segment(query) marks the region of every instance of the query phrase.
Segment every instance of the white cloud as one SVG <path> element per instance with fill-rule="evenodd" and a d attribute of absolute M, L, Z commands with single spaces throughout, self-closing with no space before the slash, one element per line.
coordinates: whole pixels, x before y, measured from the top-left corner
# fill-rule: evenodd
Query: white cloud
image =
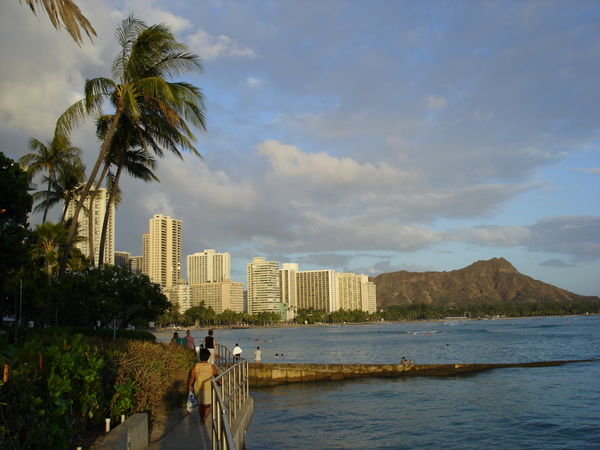
<path fill-rule="evenodd" d="M 139 200 L 148 216 L 150 217 L 155 214 L 161 214 L 173 217 L 178 217 L 173 207 L 174 204 L 171 197 L 167 193 L 157 192 L 150 195 L 142 196 Z"/>
<path fill-rule="evenodd" d="M 266 157 L 272 169 L 272 176 L 288 180 L 294 178 L 302 181 L 303 185 L 329 186 L 339 188 L 355 186 L 359 188 L 363 186 L 378 186 L 382 188 L 392 186 L 396 186 L 418 180 L 418 175 L 405 172 L 384 162 L 374 163 L 360 163 L 348 157 L 335 158 L 325 153 L 304 153 L 297 146 L 283 144 L 275 140 L 268 140 L 258 145 L 258 153 Z"/>
<path fill-rule="evenodd" d="M 255 88 L 259 87 L 263 85 L 263 80 L 253 77 L 249 76 L 246 79 L 246 85 L 251 88 Z"/>
<path fill-rule="evenodd" d="M 214 36 L 201 29 L 187 37 L 188 44 L 202 59 L 209 60 L 216 59 L 220 57 L 237 57 L 252 58 L 256 57 L 256 52 L 251 48 L 242 46 L 230 37 L 222 34 L 217 36 Z"/>
<path fill-rule="evenodd" d="M 430 95 L 425 98 L 425 102 L 426 106 L 430 109 L 435 109 L 437 110 L 442 109 L 446 107 L 447 103 L 446 99 L 442 97 L 431 95 Z"/>

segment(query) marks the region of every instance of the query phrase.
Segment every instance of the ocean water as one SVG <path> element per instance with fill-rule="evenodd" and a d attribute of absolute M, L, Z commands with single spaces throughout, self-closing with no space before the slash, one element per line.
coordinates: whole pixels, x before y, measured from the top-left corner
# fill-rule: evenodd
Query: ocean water
<path fill-rule="evenodd" d="M 253 420 L 247 434 L 247 449 L 286 449 L 371 448 L 392 449 L 437 448 L 451 449 L 480 448 L 514 449 L 581 448 L 600 449 L 600 361 L 539 368 L 509 368 L 451 377 L 424 377 L 385 379 L 362 379 L 337 382 L 295 384 L 251 390 L 255 405 Z M 253 347 L 259 345 L 263 351 L 263 361 L 337 363 L 396 363 L 404 356 L 418 363 L 461 363 L 522 362 L 600 358 L 600 316 L 531 319 L 395 323 L 322 327 L 228 330 L 216 330 L 217 341 L 231 347 L 238 341 L 250 360 Z"/>

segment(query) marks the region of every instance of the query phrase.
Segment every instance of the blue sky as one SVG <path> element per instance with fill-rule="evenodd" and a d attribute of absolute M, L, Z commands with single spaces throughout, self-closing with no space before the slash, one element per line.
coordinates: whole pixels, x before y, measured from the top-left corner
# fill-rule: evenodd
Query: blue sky
<path fill-rule="evenodd" d="M 245 265 L 255 255 L 283 262 L 299 262 L 302 269 L 328 268 L 375 274 L 398 270 L 456 270 L 478 260 L 504 256 L 523 274 L 580 294 L 600 296 L 600 3 L 593 1 L 313 1 L 153 1 L 77 1 L 98 32 L 98 38 L 79 47 L 65 33 L 54 30 L 44 16 L 37 18 L 16 1 L 0 4 L 0 150 L 16 159 L 26 152 L 29 138 L 49 139 L 58 114 L 81 96 L 84 79 L 108 75 L 116 49 L 114 29 L 130 11 L 149 24 L 164 22 L 203 60 L 204 72 L 183 77 L 204 89 L 209 131 L 198 134 L 198 148 L 205 159 L 167 157 L 159 162 L 160 185 L 124 179 L 124 195 L 117 214 L 117 249 L 141 254 L 140 237 L 153 213 L 167 214 L 184 220 L 184 256 L 208 248 L 231 252 L 235 279 L 245 282 Z M 90 123 L 74 132 L 72 141 L 84 149 L 86 162 L 91 165 L 99 146 Z"/>

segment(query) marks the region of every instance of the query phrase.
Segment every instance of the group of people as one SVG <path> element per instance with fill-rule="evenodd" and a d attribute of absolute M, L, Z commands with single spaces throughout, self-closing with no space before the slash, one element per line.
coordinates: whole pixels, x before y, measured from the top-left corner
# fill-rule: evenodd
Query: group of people
<path fill-rule="evenodd" d="M 209 353 L 209 362 L 214 365 L 216 354 L 216 341 L 214 337 L 214 331 L 210 328 L 206 337 L 201 341 L 193 337 L 190 330 L 186 330 L 186 337 L 180 338 L 178 332 L 174 332 L 170 342 L 173 344 L 177 344 L 185 346 L 193 350 L 200 355 L 200 351 L 203 349 L 207 349 Z"/>
<path fill-rule="evenodd" d="M 406 365 L 406 366 L 410 365 L 414 365 L 414 363 L 412 359 L 410 361 L 408 360 L 403 356 L 400 362 L 400 365 Z"/>
<path fill-rule="evenodd" d="M 178 332 L 174 332 L 171 342 L 172 344 L 183 345 L 197 352 L 199 360 L 190 370 L 188 376 L 188 391 L 193 393 L 199 405 L 198 409 L 202 422 L 205 423 L 211 411 L 212 404 L 211 385 L 211 381 L 213 377 L 218 376 L 218 369 L 215 363 L 215 359 L 218 355 L 216 341 L 213 330 L 208 330 L 207 336 L 201 341 L 194 338 L 191 334 L 190 330 L 186 330 L 186 337 L 180 338 Z M 242 350 L 237 342 L 232 352 L 235 361 L 241 360 Z M 254 352 L 255 362 L 261 362 L 261 351 L 259 346 Z"/>
<path fill-rule="evenodd" d="M 198 354 L 199 361 L 190 370 L 188 376 L 188 391 L 193 393 L 199 405 L 198 409 L 202 422 L 206 422 L 211 410 L 212 403 L 211 386 L 211 382 L 212 378 L 218 375 L 218 370 L 215 364 L 215 359 L 218 355 L 216 341 L 214 337 L 214 331 L 211 329 L 202 341 L 193 337 L 188 329 L 184 338 L 180 338 L 178 332 L 174 332 L 173 336 L 171 340 L 171 344 L 182 345 L 194 351 Z"/>

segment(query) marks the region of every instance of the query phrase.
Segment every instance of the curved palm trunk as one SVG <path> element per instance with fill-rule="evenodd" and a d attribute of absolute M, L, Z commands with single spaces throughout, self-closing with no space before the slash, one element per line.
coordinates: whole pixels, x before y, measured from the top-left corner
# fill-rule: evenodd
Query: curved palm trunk
<path fill-rule="evenodd" d="M 69 256 L 77 230 L 77 221 L 85 200 L 90 191 L 101 165 L 104 161 L 106 154 L 117 128 L 122 113 L 121 109 L 117 109 L 114 116 L 105 138 L 100 149 L 98 157 L 87 182 L 81 194 L 80 200 L 76 202 L 76 206 L 73 218 L 65 244 L 63 253 L 61 258 L 59 270 L 59 276 L 63 276 L 65 272 Z"/>
<path fill-rule="evenodd" d="M 102 266 L 104 262 L 104 257 L 106 238 L 107 231 L 110 214 L 110 206 L 113 202 L 118 188 L 118 185 L 124 164 L 124 151 L 123 149 L 121 159 L 118 166 L 114 182 L 108 198 L 107 205 L 104 216 L 103 221 L 101 236 L 99 247 L 98 267 Z"/>

